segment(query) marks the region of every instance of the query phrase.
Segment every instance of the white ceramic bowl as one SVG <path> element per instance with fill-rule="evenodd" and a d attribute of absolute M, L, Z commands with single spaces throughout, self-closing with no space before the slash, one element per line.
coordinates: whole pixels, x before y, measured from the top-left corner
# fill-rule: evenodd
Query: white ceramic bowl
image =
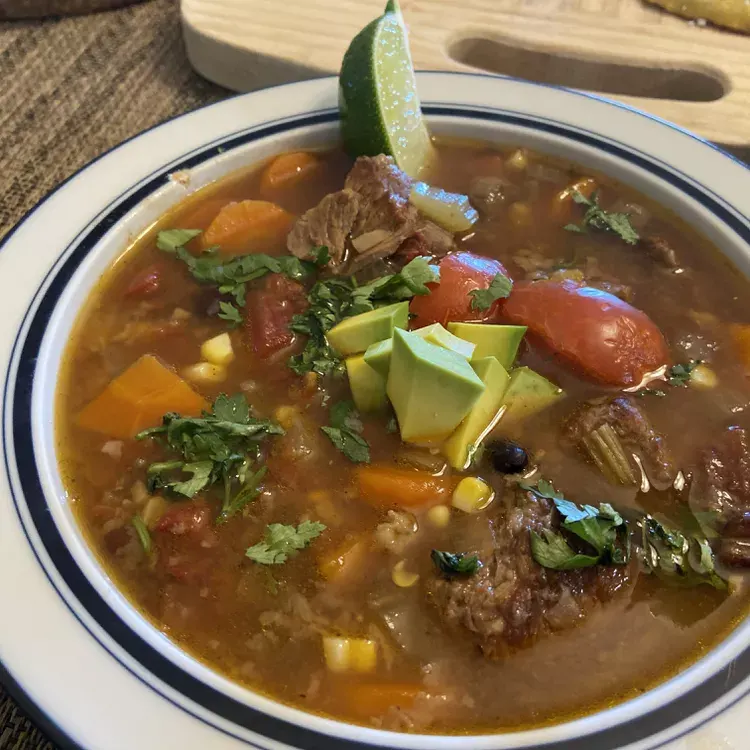
<path fill-rule="evenodd" d="M 555 727 L 511 734 L 462 737 L 403 735 L 353 726 L 291 709 L 236 685 L 185 654 L 140 615 L 118 591 L 82 539 L 56 469 L 53 406 L 61 355 L 78 310 L 101 274 L 145 227 L 187 194 L 233 170 L 285 149 L 333 143 L 337 139 L 336 79 L 325 79 L 275 88 L 227 100 L 156 127 L 101 157 L 49 195 L 5 240 L 0 255 L 1 321 L 0 364 L 4 379 L 2 434 L 5 470 L 0 477 L 0 649 L 5 681 L 23 695 L 63 744 L 100 749 L 328 748 L 334 750 L 372 747 L 465 750 L 542 747 L 551 750 L 654 748 L 670 743 L 737 702 L 736 708 L 711 724 L 703 740 L 679 739 L 670 748 L 693 748 L 745 750 L 749 744 L 743 729 L 750 717 L 750 703 L 740 700 L 750 689 L 750 623 L 745 623 L 705 658 L 659 688 L 615 708 Z M 745 274 L 750 272 L 750 173 L 745 166 L 688 133 L 644 114 L 587 95 L 503 78 L 442 73 L 422 73 L 418 83 L 433 132 L 525 146 L 578 162 L 629 184 L 678 213 L 722 249 Z M 177 170 L 189 179 L 169 179 Z"/>

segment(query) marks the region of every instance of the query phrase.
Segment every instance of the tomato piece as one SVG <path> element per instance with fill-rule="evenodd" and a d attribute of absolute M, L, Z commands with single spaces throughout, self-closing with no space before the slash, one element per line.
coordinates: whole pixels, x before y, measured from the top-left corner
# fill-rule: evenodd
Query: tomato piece
<path fill-rule="evenodd" d="M 308 307 L 304 288 L 299 284 L 279 274 L 271 274 L 264 279 L 261 286 L 248 292 L 245 307 L 245 324 L 253 349 L 258 356 L 265 358 L 291 345 L 294 340 L 294 333 L 288 329 L 293 317 Z"/>
<path fill-rule="evenodd" d="M 210 510 L 207 504 L 201 501 L 194 501 L 190 502 L 175 503 L 160 517 L 155 527 L 155 531 L 167 533 L 178 536 L 191 535 L 203 530 L 209 525 L 211 518 Z"/>
<path fill-rule="evenodd" d="M 136 274 L 128 285 L 125 291 L 125 296 L 130 297 L 149 297 L 154 296 L 160 291 L 162 282 L 163 266 L 159 264 L 152 264 Z"/>
<path fill-rule="evenodd" d="M 433 323 L 445 324 L 450 321 L 486 321 L 495 317 L 498 307 L 497 301 L 487 310 L 476 310 L 472 308 L 471 290 L 488 288 L 496 274 L 500 273 L 508 276 L 507 272 L 499 261 L 464 251 L 445 256 L 440 263 L 440 283 L 427 285 L 431 290 L 429 295 L 415 296 L 410 305 L 410 313 L 415 316 L 411 324 L 411 328 L 420 328 Z"/>
<path fill-rule="evenodd" d="M 586 376 L 602 384 L 626 387 L 639 384 L 645 375 L 668 363 L 670 359 L 667 345 L 661 332 L 646 314 L 608 293 L 567 280 L 560 282 L 551 281 L 521 282 L 516 284 L 509 298 L 501 301 L 499 315 L 502 321 L 527 326 L 531 337 L 540 340 L 560 358 Z"/>

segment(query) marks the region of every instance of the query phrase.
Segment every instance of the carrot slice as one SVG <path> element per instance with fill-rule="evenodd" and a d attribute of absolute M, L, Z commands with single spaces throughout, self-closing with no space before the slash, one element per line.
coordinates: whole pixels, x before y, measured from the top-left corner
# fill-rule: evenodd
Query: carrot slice
<path fill-rule="evenodd" d="M 569 221 L 573 215 L 573 209 L 575 205 L 573 198 L 574 192 L 579 192 L 587 198 L 591 197 L 598 187 L 596 182 L 592 178 L 584 177 L 569 185 L 554 196 L 552 200 L 550 211 L 551 216 L 558 222 Z"/>
<path fill-rule="evenodd" d="M 410 508 L 430 507 L 444 502 L 451 491 L 454 483 L 450 477 L 432 475 L 426 472 L 407 470 L 385 466 L 371 465 L 356 467 L 355 472 L 356 481 L 360 496 L 371 505 L 382 508 L 395 505 Z"/>
<path fill-rule="evenodd" d="M 279 191 L 290 188 L 311 177 L 321 167 L 321 160 L 310 152 L 289 152 L 278 156 L 266 167 L 261 177 L 260 187 L 262 196 L 269 198 L 277 196 Z"/>
<path fill-rule="evenodd" d="M 741 364 L 750 371 L 750 325 L 742 324 L 731 324 L 730 330 L 734 345 L 735 351 Z"/>
<path fill-rule="evenodd" d="M 77 419 L 79 426 L 120 439 L 131 438 L 143 429 L 160 424 L 164 413 L 176 412 L 186 416 L 198 416 L 202 411 L 210 408 L 209 403 L 183 380 L 159 361 L 156 357 L 147 354 L 142 356 L 119 376 L 112 380 L 102 393 L 81 410 Z"/>
<path fill-rule="evenodd" d="M 362 718 L 379 717 L 384 715 L 391 707 L 402 708 L 410 708 L 420 694 L 428 694 L 424 685 L 409 683 L 358 683 L 352 684 L 348 682 L 341 685 L 341 697 L 350 712 Z"/>
<path fill-rule="evenodd" d="M 341 580 L 346 578 L 364 562 L 369 545 L 367 535 L 351 538 L 319 558 L 318 567 L 321 576 L 327 580 Z"/>
<path fill-rule="evenodd" d="M 253 200 L 246 200 L 239 202 L 230 202 L 223 207 L 202 236 L 203 248 L 219 245 L 222 255 L 233 255 L 257 252 L 267 252 L 283 248 L 294 218 L 291 214 L 276 204 L 265 201 Z"/>

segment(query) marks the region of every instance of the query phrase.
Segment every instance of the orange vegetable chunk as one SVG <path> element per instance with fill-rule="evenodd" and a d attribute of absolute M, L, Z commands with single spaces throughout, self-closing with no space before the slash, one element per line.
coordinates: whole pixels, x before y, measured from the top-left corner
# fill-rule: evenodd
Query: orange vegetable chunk
<path fill-rule="evenodd" d="M 408 683 L 387 683 L 370 683 L 346 684 L 341 691 L 343 700 L 350 712 L 364 719 L 372 717 L 381 717 L 391 708 L 409 709 L 420 694 L 427 695 L 428 693 L 424 685 Z"/>
<path fill-rule="evenodd" d="M 338 580 L 346 578 L 364 563 L 369 544 L 365 535 L 346 540 L 346 541 L 319 559 L 318 568 L 321 575 L 327 580 Z"/>
<path fill-rule="evenodd" d="M 219 246 L 221 254 L 228 256 L 261 252 L 271 252 L 283 248 L 288 233 L 295 217 L 279 206 L 270 202 L 257 200 L 244 200 L 226 204 L 210 224 L 202 237 L 203 247 Z"/>
<path fill-rule="evenodd" d="M 289 189 L 312 176 L 321 166 L 320 159 L 311 153 L 302 151 L 285 153 L 278 156 L 270 162 L 263 172 L 260 185 L 261 193 L 264 197 L 271 198 L 277 195 L 279 191 Z"/>
<path fill-rule="evenodd" d="M 730 328 L 731 334 L 734 344 L 735 351 L 741 364 L 750 372 L 750 325 L 742 324 L 732 324 Z"/>
<path fill-rule="evenodd" d="M 402 469 L 386 466 L 371 465 L 357 467 L 355 471 L 356 483 L 361 497 L 375 507 L 384 507 L 399 506 L 409 508 L 426 508 L 445 502 L 453 488 L 453 481 L 449 477 L 433 475 L 427 472 Z"/>
<path fill-rule="evenodd" d="M 119 439 L 129 439 L 145 428 L 160 425 L 164 413 L 175 412 L 185 416 L 199 416 L 202 411 L 210 409 L 210 404 L 181 378 L 152 355 L 147 354 L 142 356 L 126 370 L 110 382 L 102 393 L 81 410 L 77 419 L 79 426 Z"/>

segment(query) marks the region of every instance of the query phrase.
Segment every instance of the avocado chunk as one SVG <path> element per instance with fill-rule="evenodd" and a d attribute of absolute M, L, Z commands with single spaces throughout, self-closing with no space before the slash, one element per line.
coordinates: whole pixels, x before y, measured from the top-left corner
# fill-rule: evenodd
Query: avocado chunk
<path fill-rule="evenodd" d="M 474 344 L 463 340 L 452 334 L 439 323 L 435 323 L 411 332 L 431 343 L 453 351 L 467 359 L 471 359 L 475 348 Z M 387 379 L 392 351 L 392 338 L 370 346 L 365 353 L 365 361 Z"/>
<path fill-rule="evenodd" d="M 346 359 L 346 367 L 352 396 L 357 409 L 362 412 L 378 411 L 387 405 L 386 382 L 383 377 L 365 362 L 364 355 L 359 354 Z"/>
<path fill-rule="evenodd" d="M 473 453 L 503 414 L 503 399 L 511 377 L 495 357 L 487 357 L 470 363 L 472 368 L 485 385 L 485 391 L 456 430 L 442 446 L 442 452 L 453 468 L 460 470 L 467 468 Z"/>
<path fill-rule="evenodd" d="M 466 416 L 485 390 L 485 386 L 464 357 L 455 352 L 428 342 L 414 332 L 395 330 L 393 337 L 393 349 L 387 383 L 387 393 L 397 416 L 402 438 L 405 442 L 428 443 L 440 442 L 453 432 Z"/>
<path fill-rule="evenodd" d="M 498 325 L 475 323 L 452 322 L 448 324 L 448 330 L 456 336 L 460 338 L 475 344 L 473 357 L 476 361 L 493 355 L 507 371 L 511 368 L 516 357 L 520 343 L 527 329 L 525 326 L 505 325 Z"/>
<path fill-rule="evenodd" d="M 406 328 L 408 321 L 408 301 L 382 307 L 345 319 L 325 334 L 329 343 L 342 357 L 363 352 L 372 344 L 390 338 L 396 328 Z"/>
<path fill-rule="evenodd" d="M 505 411 L 502 418 L 502 426 L 516 423 L 545 408 L 566 395 L 563 390 L 539 374 L 527 367 L 522 367 L 514 370 L 510 376 L 510 382 L 504 396 Z"/>

